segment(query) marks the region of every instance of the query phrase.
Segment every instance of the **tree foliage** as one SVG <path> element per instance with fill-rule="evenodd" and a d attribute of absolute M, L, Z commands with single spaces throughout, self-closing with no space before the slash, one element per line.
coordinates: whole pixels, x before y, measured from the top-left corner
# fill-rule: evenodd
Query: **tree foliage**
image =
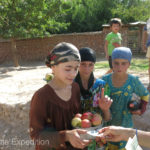
<path fill-rule="evenodd" d="M 110 18 L 117 17 L 122 19 L 123 23 L 126 23 L 138 21 L 146 21 L 150 16 L 150 1 L 148 0 L 114 0 L 110 2 L 110 0 L 68 0 L 67 2 L 70 7 L 69 13 L 64 17 L 65 21 L 71 23 L 69 24 L 67 32 L 80 32 L 93 31 L 97 31 L 102 29 L 102 25 L 109 22 Z"/>
<path fill-rule="evenodd" d="M 123 23 L 126 23 L 138 21 L 146 21 L 149 17 L 150 19 L 150 1 L 148 0 L 123 0 L 117 3 L 116 8 L 114 8 L 111 10 L 112 14 L 113 17 L 117 16 L 122 19 Z"/>
<path fill-rule="evenodd" d="M 18 66 L 16 43 L 16 39 L 21 38 L 28 38 L 49 36 L 51 34 L 57 33 L 80 32 L 94 31 L 98 31 L 102 29 L 102 25 L 108 23 L 111 18 L 116 17 L 121 18 L 122 22 L 126 23 L 138 21 L 146 21 L 150 16 L 150 0 L 111 0 L 113 1 L 107 0 L 0 0 L 0 37 L 5 38 L 9 38 L 11 41 L 12 52 L 15 64 L 15 66 Z"/>
<path fill-rule="evenodd" d="M 68 30 L 70 32 L 80 32 L 91 31 L 95 31 L 100 30 L 100 26 L 108 20 L 111 15 L 111 9 L 114 5 L 112 2 L 111 4 L 109 0 L 88 0 L 71 0 L 67 3 L 69 3 L 70 7 L 71 8 L 69 12 L 65 17 L 66 21 L 70 23 L 70 27 L 69 25 Z"/>
<path fill-rule="evenodd" d="M 2 37 L 9 38 L 13 38 L 11 37 L 18 38 L 23 38 L 38 37 L 45 36 L 50 34 L 50 32 L 59 31 L 59 29 L 64 29 L 67 27 L 67 23 L 57 21 L 56 17 L 65 13 L 63 7 L 64 2 L 60 0 L 54 1 L 56 0 L 4 0 L 0 2 L 0 34 Z"/>
<path fill-rule="evenodd" d="M 64 8 L 63 10 L 64 1 L 60 0 L 54 1 L 56 0 L 1 0 L 0 3 L 0 37 L 5 38 L 9 38 L 11 42 L 11 49 L 13 61 L 15 66 L 19 66 L 18 53 L 16 45 L 16 39 L 21 38 L 25 38 L 42 37 L 50 35 L 51 32 L 57 32 L 61 29 L 65 29 L 66 28 L 68 23 L 66 23 L 62 21 L 61 22 L 57 20 L 56 17 L 65 13 Z"/>
<path fill-rule="evenodd" d="M 25 38 L 46 36 L 55 33 L 76 32 L 97 31 L 102 29 L 102 25 L 109 22 L 112 17 L 118 17 L 122 19 L 123 23 L 127 23 L 137 21 L 146 21 L 150 16 L 150 0 L 114 0 L 110 2 L 110 0 L 0 0 L 0 36 L 6 37 L 8 38 L 12 37 L 19 38 Z"/>

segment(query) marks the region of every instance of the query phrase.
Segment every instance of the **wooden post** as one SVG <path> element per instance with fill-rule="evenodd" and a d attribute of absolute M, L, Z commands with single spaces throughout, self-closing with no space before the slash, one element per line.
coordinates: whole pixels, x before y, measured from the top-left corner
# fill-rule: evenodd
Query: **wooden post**
<path fill-rule="evenodd" d="M 19 66 L 18 55 L 16 46 L 16 42 L 15 38 L 11 38 L 11 49 L 13 62 L 15 67 L 18 67 Z"/>

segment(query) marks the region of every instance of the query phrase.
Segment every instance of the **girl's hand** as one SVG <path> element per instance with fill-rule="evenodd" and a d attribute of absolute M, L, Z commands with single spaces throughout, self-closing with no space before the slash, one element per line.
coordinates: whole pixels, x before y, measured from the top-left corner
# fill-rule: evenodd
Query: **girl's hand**
<path fill-rule="evenodd" d="M 109 58 L 109 55 L 107 53 L 105 57 L 108 61 Z"/>
<path fill-rule="evenodd" d="M 139 110 L 133 111 L 131 111 L 131 114 L 137 115 L 141 115 L 142 113 L 140 109 Z"/>
<path fill-rule="evenodd" d="M 81 140 L 80 138 L 80 134 L 84 134 L 88 131 L 80 129 L 79 129 L 73 129 L 75 130 L 70 130 L 66 131 L 66 141 L 70 142 L 71 145 L 76 148 L 82 149 L 87 146 L 88 146 L 88 144 L 92 141 L 88 140 Z"/>
<path fill-rule="evenodd" d="M 117 141 L 125 140 L 126 138 L 126 134 L 129 132 L 125 131 L 124 132 L 124 128 L 117 126 L 107 126 L 109 127 L 105 127 L 99 130 L 99 134 L 100 133 L 96 138 L 96 139 L 97 142 L 102 141 L 106 141 L 104 142 L 108 141 L 119 142 Z"/>
<path fill-rule="evenodd" d="M 140 109 L 139 109 L 135 111 L 131 111 L 132 114 L 138 115 L 142 115 L 146 110 L 146 109 L 148 102 L 147 102 L 143 100 L 141 100 L 140 105 Z"/>
<path fill-rule="evenodd" d="M 100 107 L 102 111 L 108 111 L 113 101 L 113 100 L 109 98 L 111 97 L 106 96 L 108 95 L 104 96 L 104 88 L 102 88 L 101 93 L 101 98 L 99 97 L 98 99 L 99 103 L 99 107 Z"/>

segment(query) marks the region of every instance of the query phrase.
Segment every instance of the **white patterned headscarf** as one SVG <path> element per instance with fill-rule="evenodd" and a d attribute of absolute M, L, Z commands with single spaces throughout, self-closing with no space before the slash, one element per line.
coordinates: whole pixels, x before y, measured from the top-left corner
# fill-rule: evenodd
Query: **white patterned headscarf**
<path fill-rule="evenodd" d="M 80 63 L 81 59 L 80 57 L 79 50 L 74 45 L 70 43 L 62 42 L 55 46 L 51 53 L 47 56 L 45 62 L 48 67 L 54 66 L 55 65 L 59 65 L 57 64 L 62 63 L 72 61 L 79 61 Z"/>

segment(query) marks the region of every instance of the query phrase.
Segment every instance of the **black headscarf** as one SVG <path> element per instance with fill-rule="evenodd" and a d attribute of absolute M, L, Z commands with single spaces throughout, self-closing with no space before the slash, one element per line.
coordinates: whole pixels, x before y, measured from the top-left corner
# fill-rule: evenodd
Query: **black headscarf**
<path fill-rule="evenodd" d="M 86 61 L 90 61 L 95 63 L 96 61 L 96 55 L 94 50 L 88 47 L 83 47 L 85 48 L 81 48 L 79 51 L 81 58 L 81 62 Z"/>
<path fill-rule="evenodd" d="M 83 87 L 80 75 L 80 72 L 78 72 L 77 77 L 76 75 L 75 82 L 77 82 L 79 84 L 81 95 L 84 99 L 88 99 L 91 98 L 92 94 L 90 91 L 90 88 L 93 86 L 94 82 L 94 76 L 93 72 L 91 73 L 88 83 L 88 89 L 84 89 L 84 87 Z M 82 48 L 79 50 L 81 58 L 81 62 L 88 61 L 90 61 L 94 63 L 96 62 L 96 55 L 94 50 L 88 47 L 83 47 L 85 48 Z"/>

